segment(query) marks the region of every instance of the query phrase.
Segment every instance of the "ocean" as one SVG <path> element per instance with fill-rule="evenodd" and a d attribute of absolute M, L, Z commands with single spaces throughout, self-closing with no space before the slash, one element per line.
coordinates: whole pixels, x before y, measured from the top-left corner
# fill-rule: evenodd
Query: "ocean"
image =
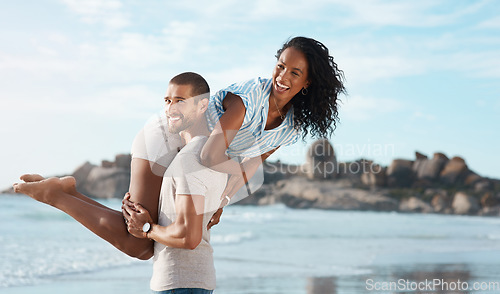
<path fill-rule="evenodd" d="M 219 224 L 212 229 L 211 241 L 213 245 L 217 275 L 217 294 L 294 293 L 320 294 L 340 293 L 500 293 L 500 218 L 425 214 L 408 214 L 380 212 L 332 211 L 310 209 L 297 210 L 278 205 L 257 207 L 232 205 L 226 208 Z M 149 293 L 149 281 L 152 263 L 128 257 L 97 237 L 71 218 L 58 210 L 23 196 L 0 195 L 0 294 L 36 293 Z M 116 209 L 120 208 L 120 199 L 102 200 L 101 202 Z"/>

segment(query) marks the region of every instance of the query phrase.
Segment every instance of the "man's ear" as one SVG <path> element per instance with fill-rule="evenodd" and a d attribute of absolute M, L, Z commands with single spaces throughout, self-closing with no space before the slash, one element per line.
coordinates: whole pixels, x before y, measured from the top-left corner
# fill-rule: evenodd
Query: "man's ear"
<path fill-rule="evenodd" d="M 209 99 L 208 98 L 204 98 L 199 101 L 199 108 L 201 112 L 206 112 L 206 111 L 208 108 Z"/>

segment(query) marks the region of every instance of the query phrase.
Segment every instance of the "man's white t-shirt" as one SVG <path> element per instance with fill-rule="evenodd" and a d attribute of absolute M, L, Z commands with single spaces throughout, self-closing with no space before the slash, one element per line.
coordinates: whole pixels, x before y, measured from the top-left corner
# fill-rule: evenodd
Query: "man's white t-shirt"
<path fill-rule="evenodd" d="M 210 233 L 207 229 L 207 225 L 215 211 L 219 208 L 221 197 L 227 182 L 227 174 L 217 172 L 200 164 L 200 152 L 208 137 L 200 136 L 194 138 L 180 150 L 180 142 L 174 134 L 169 134 L 159 121 L 151 123 L 137 136 L 132 149 L 132 158 L 141 158 L 160 165 L 167 167 L 162 184 L 159 202 L 159 217 L 158 224 L 162 226 L 168 226 L 176 220 L 175 203 L 175 197 L 180 194 L 204 196 L 204 210 L 198 212 L 203 214 L 203 233 L 201 242 L 194 250 L 174 248 L 155 242 L 154 246 L 153 273 L 150 284 L 151 289 L 155 291 L 161 291 L 179 288 L 198 288 L 213 290 L 216 286 L 213 256 L 213 250 L 210 244 Z M 167 142 L 160 146 L 155 146 L 159 142 Z"/>
<path fill-rule="evenodd" d="M 156 165 L 167 168 L 182 147 L 182 139 L 178 133 L 171 133 L 169 132 L 167 123 L 168 121 L 164 113 L 153 116 L 153 117 L 148 120 L 144 127 L 136 136 L 133 142 L 131 154 L 133 158 L 138 158 L 147 160 L 151 162 L 151 166 L 156 175 L 162 175 L 166 170 L 155 168 Z"/>
<path fill-rule="evenodd" d="M 221 197 L 227 182 L 227 175 L 210 169 L 200 164 L 199 154 L 208 137 L 194 137 L 176 156 L 165 173 L 160 194 L 159 211 L 159 225 L 167 226 L 174 222 L 176 217 L 175 206 L 175 197 L 180 194 L 205 196 L 204 210 L 197 213 L 203 213 L 203 233 L 201 242 L 194 250 L 174 248 L 169 247 L 157 242 L 154 246 L 154 255 L 153 274 L 150 285 L 152 290 L 160 291 L 178 288 L 199 288 L 211 290 L 215 289 L 215 271 L 213 259 L 213 250 L 210 244 L 210 233 L 206 228 L 214 212 L 218 209 L 221 202 Z"/>

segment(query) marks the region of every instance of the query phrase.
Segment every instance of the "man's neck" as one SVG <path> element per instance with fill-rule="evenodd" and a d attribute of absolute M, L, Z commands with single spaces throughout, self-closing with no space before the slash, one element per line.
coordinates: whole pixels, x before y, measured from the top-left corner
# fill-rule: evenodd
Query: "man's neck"
<path fill-rule="evenodd" d="M 207 122 L 205 118 L 204 118 L 199 121 L 199 122 L 194 124 L 189 128 L 180 132 L 179 134 L 181 137 L 185 145 L 189 143 L 192 139 L 198 136 L 208 136 L 210 135 L 210 131 L 208 130 L 208 126 Z"/>

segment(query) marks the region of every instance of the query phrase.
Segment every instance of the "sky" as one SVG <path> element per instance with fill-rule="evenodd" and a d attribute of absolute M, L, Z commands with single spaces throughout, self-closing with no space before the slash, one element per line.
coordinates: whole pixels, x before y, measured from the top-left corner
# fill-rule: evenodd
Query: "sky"
<path fill-rule="evenodd" d="M 170 78 L 181 72 L 192 71 L 203 74 L 213 91 L 256 77 L 270 77 L 276 61 L 275 54 L 286 40 L 295 36 L 305 36 L 317 39 L 326 45 L 345 76 L 348 94 L 341 97 L 340 123 L 330 140 L 340 162 L 365 158 L 386 166 L 395 158 L 414 160 L 416 150 L 431 157 L 435 152 L 464 157 L 470 169 L 486 177 L 500 178 L 499 132 L 500 120 L 500 6 L 497 1 L 431 0 L 409 1 L 370 0 L 364 1 L 340 0 L 285 1 L 265 0 L 249 1 L 67 0 L 0 1 L 0 190 L 9 186 L 23 173 L 39 173 L 46 176 L 68 174 L 85 161 L 98 164 L 103 160 L 113 160 L 116 154 L 130 152 L 131 142 L 148 118 L 163 109 L 163 96 Z M 295 164 L 304 163 L 307 148 L 314 139 L 309 138 L 292 146 L 280 148 L 270 159 Z"/>

